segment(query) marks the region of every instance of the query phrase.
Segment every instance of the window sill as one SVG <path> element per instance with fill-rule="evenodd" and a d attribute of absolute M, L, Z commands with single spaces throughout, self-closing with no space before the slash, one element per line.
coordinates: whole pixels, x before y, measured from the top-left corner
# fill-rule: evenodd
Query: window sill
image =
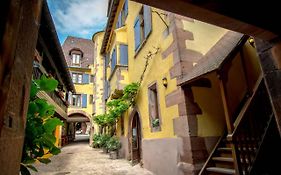
<path fill-rule="evenodd" d="M 151 132 L 160 132 L 161 131 L 161 127 L 159 126 L 155 127 L 151 127 Z"/>

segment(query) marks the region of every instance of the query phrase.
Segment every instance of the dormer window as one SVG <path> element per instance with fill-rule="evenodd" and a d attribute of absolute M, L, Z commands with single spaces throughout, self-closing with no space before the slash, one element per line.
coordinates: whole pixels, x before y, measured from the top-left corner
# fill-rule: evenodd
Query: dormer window
<path fill-rule="evenodd" d="M 74 54 L 74 53 L 70 56 L 72 56 L 72 66 L 81 67 L 81 55 L 79 54 Z"/>

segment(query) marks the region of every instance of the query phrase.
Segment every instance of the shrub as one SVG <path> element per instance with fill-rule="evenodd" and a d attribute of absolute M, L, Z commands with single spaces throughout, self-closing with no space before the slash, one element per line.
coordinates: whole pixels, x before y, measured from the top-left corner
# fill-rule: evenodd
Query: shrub
<path fill-rule="evenodd" d="M 108 150 L 111 151 L 116 151 L 120 149 L 121 147 L 121 143 L 118 138 L 114 137 L 111 137 L 108 141 L 106 145 Z"/>

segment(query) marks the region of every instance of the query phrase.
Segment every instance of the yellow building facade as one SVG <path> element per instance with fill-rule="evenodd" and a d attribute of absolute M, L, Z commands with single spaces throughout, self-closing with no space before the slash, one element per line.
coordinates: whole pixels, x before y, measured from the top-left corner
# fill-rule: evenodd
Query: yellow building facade
<path fill-rule="evenodd" d="M 84 134 L 90 134 L 94 128 L 92 124 L 91 119 L 93 112 L 93 108 L 94 96 L 93 92 L 94 86 L 93 84 L 94 80 L 94 54 L 93 50 L 94 46 L 91 40 L 69 36 L 68 36 L 62 46 L 66 61 L 68 65 L 68 69 L 70 72 L 76 91 L 75 93 L 69 93 L 68 96 L 69 107 L 68 110 L 68 140 L 73 140 L 75 136 L 75 131 L 81 132 Z"/>
<path fill-rule="evenodd" d="M 123 89 L 126 85 L 135 82 L 140 82 L 140 88 L 136 100 L 136 104 L 126 111 L 118 121 L 116 127 L 116 134 L 123 144 L 119 154 L 134 163 L 141 163 L 144 167 L 157 174 L 165 175 L 176 174 L 197 174 L 202 168 L 207 159 L 214 149 L 217 142 L 226 132 L 231 133 L 235 125 L 237 114 L 241 107 L 254 89 L 262 74 L 255 48 L 250 44 L 247 36 L 189 18 L 184 17 L 168 12 L 134 2 L 123 0 L 118 1 L 110 1 L 107 26 L 102 40 L 97 41 L 101 44 L 100 52 L 105 62 L 104 81 L 105 102 L 120 97 Z M 235 168 L 228 170 L 233 172 Z"/>
<path fill-rule="evenodd" d="M 92 42 L 94 43 L 94 63 L 93 65 L 94 69 L 93 92 L 94 96 L 93 97 L 93 114 L 96 115 L 104 114 L 105 112 L 105 102 L 104 97 L 105 99 L 105 93 L 104 89 L 105 85 L 105 61 L 103 57 L 100 53 L 102 42 L 104 36 L 104 32 L 100 30 L 100 32 L 95 33 L 92 38 Z M 99 132 L 98 126 L 94 123 L 93 122 L 94 128 L 93 132 L 92 130 L 92 135 Z"/>

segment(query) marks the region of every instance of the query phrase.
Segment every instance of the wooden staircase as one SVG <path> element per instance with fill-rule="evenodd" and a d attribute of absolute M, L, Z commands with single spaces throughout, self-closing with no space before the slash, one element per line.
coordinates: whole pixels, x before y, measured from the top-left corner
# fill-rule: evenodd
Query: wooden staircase
<path fill-rule="evenodd" d="M 261 77 L 257 82 L 253 90 L 253 94 L 247 99 L 238 113 L 238 115 L 232 123 L 233 129 L 231 132 L 227 131 L 218 141 L 206 162 L 199 174 L 202 175 L 235 175 L 233 174 L 242 175 L 247 175 L 251 173 L 254 164 L 267 132 L 273 117 L 273 113 L 266 89 L 265 85 Z"/>

